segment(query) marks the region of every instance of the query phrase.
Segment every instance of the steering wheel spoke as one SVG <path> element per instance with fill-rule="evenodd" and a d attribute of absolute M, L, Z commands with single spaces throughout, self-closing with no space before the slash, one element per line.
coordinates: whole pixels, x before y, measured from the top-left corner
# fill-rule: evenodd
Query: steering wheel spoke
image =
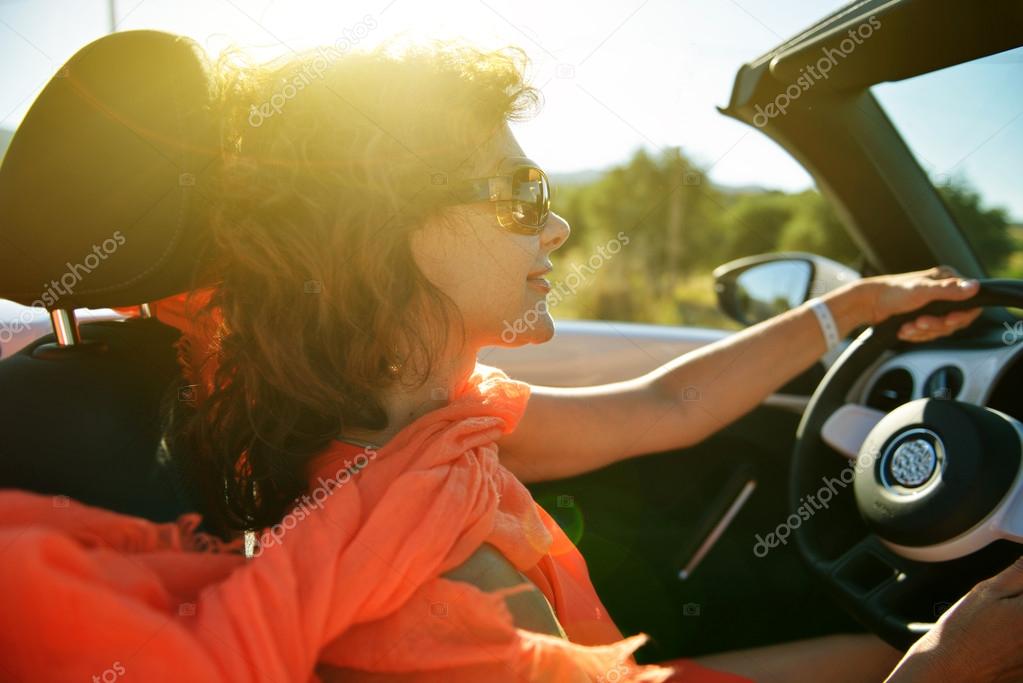
<path fill-rule="evenodd" d="M 901 561 L 873 535 L 867 535 L 830 564 L 829 573 L 832 579 L 842 591 L 857 599 L 874 600 L 894 584 L 903 580 L 906 576 L 901 567 Z"/>
<path fill-rule="evenodd" d="M 852 459 L 856 458 L 866 438 L 871 431 L 885 415 L 884 412 L 865 406 L 851 403 L 844 405 L 832 413 L 825 422 L 821 430 L 821 437 L 827 444 L 846 457 Z"/>

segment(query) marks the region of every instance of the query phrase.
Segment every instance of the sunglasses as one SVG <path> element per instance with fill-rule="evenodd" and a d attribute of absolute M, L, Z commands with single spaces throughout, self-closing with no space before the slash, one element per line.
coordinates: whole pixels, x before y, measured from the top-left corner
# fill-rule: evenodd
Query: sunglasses
<path fill-rule="evenodd" d="M 501 163 L 495 176 L 469 179 L 460 182 L 449 192 L 454 204 L 488 201 L 495 203 L 498 221 L 502 228 L 519 234 L 536 235 L 542 232 L 550 212 L 550 190 L 548 177 L 533 161 L 525 157 L 506 157 Z"/>

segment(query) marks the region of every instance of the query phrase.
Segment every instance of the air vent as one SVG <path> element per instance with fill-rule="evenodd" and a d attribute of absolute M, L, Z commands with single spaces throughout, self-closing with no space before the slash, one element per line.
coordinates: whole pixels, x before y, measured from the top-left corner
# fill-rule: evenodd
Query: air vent
<path fill-rule="evenodd" d="M 894 368 L 883 373 L 874 383 L 867 398 L 866 405 L 881 411 L 888 412 L 912 399 L 914 385 L 913 378 L 909 371 L 903 368 Z"/>
<path fill-rule="evenodd" d="M 963 387 L 964 379 L 962 371 L 957 366 L 947 365 L 936 370 L 926 379 L 924 387 L 924 396 L 939 399 L 956 399 Z"/>

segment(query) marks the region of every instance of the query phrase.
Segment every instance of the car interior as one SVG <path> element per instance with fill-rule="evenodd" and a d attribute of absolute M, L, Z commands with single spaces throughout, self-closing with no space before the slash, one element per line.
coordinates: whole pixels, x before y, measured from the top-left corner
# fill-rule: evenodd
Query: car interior
<path fill-rule="evenodd" d="M 868 0 L 852 2 L 739 69 L 724 114 L 775 140 L 804 166 L 837 210 L 873 274 L 917 270 L 942 262 L 981 280 L 982 317 L 954 337 L 916 346 L 895 340 L 899 319 L 855 332 L 838 353 L 827 356 L 755 410 L 685 451 L 654 453 L 569 479 L 530 484 L 530 491 L 575 541 L 588 562 L 594 586 L 624 633 L 648 632 L 652 640 L 636 654 L 645 663 L 842 632 L 871 632 L 904 649 L 974 584 L 1004 568 L 1023 552 L 1023 341 L 1014 308 L 1023 307 L 1023 280 L 990 277 L 951 212 L 871 89 L 875 84 L 902 80 L 1023 47 L 1023 4 L 1007 0 L 983 2 Z M 199 60 L 189 45 L 157 30 L 112 33 L 81 49 L 47 85 L 15 132 L 0 169 L 0 299 L 48 309 L 50 328 L 0 360 L 0 420 L 5 428 L 0 455 L 0 486 L 55 495 L 161 522 L 200 510 L 161 441 L 161 410 L 186 388 L 174 347 L 180 332 L 149 314 L 149 303 L 195 288 L 204 253 L 203 213 L 212 201 L 203 178 L 217 158 L 218 130 Z M 621 323 L 614 331 L 566 320 L 553 342 L 521 351 L 493 348 L 481 360 L 528 382 L 562 386 L 622 379 L 652 359 L 695 348 L 724 334 Z M 723 265 L 714 273 L 720 309 L 742 324 L 753 324 L 862 274 L 810 252 L 756 254 Z M 765 117 L 762 112 L 825 50 L 838 48 L 848 31 L 874 16 L 882 27 L 845 59 L 842 68 L 795 99 L 785 116 Z M 38 283 L 58 284 L 76 258 L 85 266 L 120 229 L 117 258 L 47 301 Z M 81 311 L 138 306 L 139 316 L 85 321 Z M 800 518 L 809 494 L 832 491 L 831 503 Z M 926 471 L 921 482 L 899 467 L 909 457 Z M 646 340 L 652 353 L 621 342 L 623 334 Z M 851 469 L 865 453 L 877 463 Z M 26 321 L 15 318 L 3 321 L 10 332 Z"/>

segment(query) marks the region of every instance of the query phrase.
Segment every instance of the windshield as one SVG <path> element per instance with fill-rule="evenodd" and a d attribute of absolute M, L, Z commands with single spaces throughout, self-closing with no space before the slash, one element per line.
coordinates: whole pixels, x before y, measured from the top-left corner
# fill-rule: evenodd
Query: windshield
<path fill-rule="evenodd" d="M 877 85 L 872 89 L 921 165 L 926 170 L 989 276 L 1023 278 L 1023 84 L 1023 48 L 1018 48 L 902 81 Z"/>

